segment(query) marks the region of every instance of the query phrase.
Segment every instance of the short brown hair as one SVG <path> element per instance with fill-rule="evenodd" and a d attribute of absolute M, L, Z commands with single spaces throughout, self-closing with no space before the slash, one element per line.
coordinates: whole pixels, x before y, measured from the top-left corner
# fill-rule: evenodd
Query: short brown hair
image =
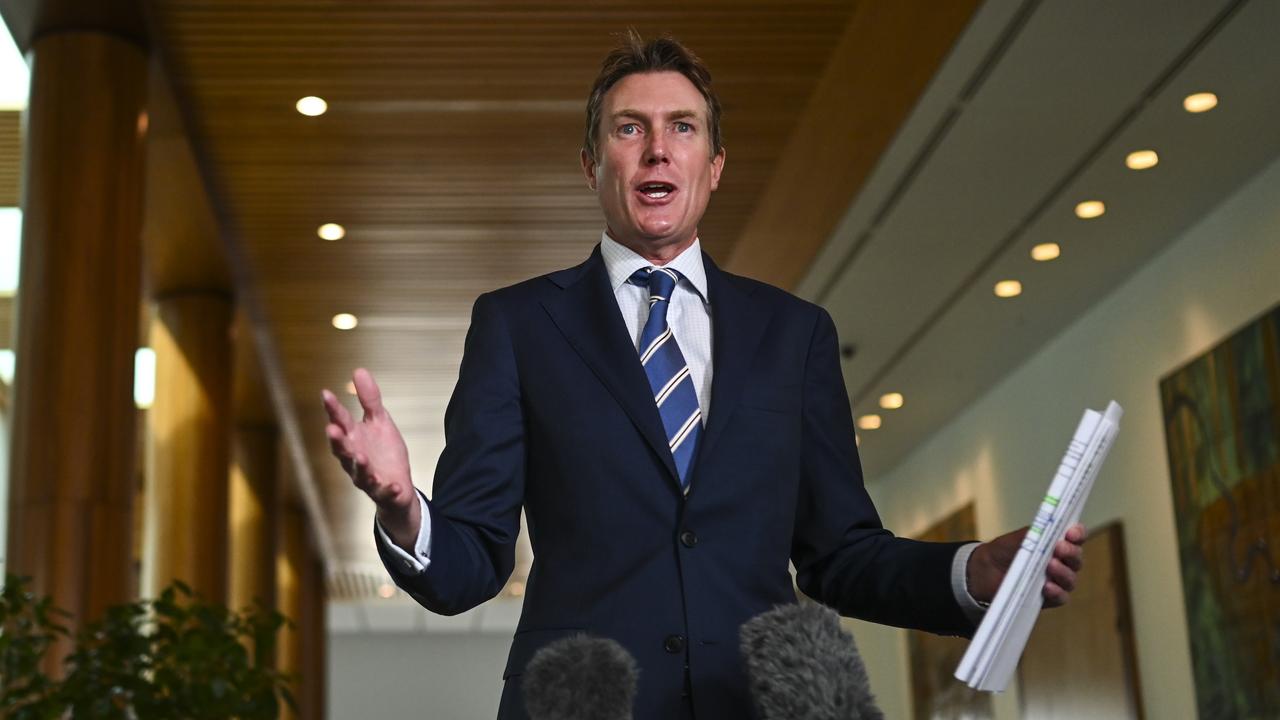
<path fill-rule="evenodd" d="M 680 73 L 690 81 L 706 101 L 710 136 L 711 153 L 713 157 L 723 149 L 720 125 L 721 105 L 712 87 L 710 72 L 700 58 L 677 40 L 668 36 L 657 38 L 646 43 L 634 29 L 629 29 L 623 37 L 623 42 L 606 56 L 589 95 L 586 110 L 586 131 L 584 149 L 591 161 L 597 161 L 597 136 L 604 97 L 617 82 L 631 74 L 670 71 Z"/>

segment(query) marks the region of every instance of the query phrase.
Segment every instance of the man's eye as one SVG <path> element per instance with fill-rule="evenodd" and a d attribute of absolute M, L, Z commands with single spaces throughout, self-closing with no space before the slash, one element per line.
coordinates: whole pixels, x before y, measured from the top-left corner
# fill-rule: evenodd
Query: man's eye
<path fill-rule="evenodd" d="M 618 132 L 623 135 L 632 135 L 637 134 L 639 130 L 638 126 L 633 123 L 631 124 L 625 124 L 619 128 Z"/>
<path fill-rule="evenodd" d="M 676 131 L 680 133 L 687 133 L 693 131 L 693 127 L 689 123 L 681 122 L 676 122 L 675 127 Z"/>

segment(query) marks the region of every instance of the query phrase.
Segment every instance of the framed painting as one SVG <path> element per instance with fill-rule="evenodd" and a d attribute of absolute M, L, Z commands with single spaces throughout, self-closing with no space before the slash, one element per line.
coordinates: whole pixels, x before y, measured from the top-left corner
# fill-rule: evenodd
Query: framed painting
<path fill-rule="evenodd" d="M 1160 387 L 1181 571 L 1199 718 L 1280 718 L 1280 306 L 1276 306 L 1201 356 L 1161 379 Z"/>

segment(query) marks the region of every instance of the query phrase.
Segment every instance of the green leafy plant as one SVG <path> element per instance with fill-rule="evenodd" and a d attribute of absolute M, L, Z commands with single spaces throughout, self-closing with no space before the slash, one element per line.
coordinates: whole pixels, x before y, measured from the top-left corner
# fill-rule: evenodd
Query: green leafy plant
<path fill-rule="evenodd" d="M 20 581 L 7 577 L 4 596 L 5 623 L 0 641 L 4 664 L 0 687 L 3 691 L 3 716 L 17 720 L 56 718 L 69 711 L 74 718 L 195 720 L 237 718 L 254 720 L 278 717 L 281 702 L 294 706 L 288 676 L 273 669 L 277 634 L 287 621 L 282 615 L 259 606 L 236 612 L 202 599 L 181 582 L 175 582 L 156 598 L 113 607 L 78 635 L 74 651 L 65 659 L 66 669 L 61 681 L 40 674 L 40 662 L 54 640 L 67 631 L 52 620 L 55 611 L 48 599 L 37 599 L 22 590 Z"/>
<path fill-rule="evenodd" d="M 56 618 L 67 614 L 55 608 L 49 598 L 38 598 L 10 575 L 6 580 L 0 596 L 0 716 L 12 720 L 32 720 L 58 717 L 60 706 L 57 696 L 58 684 L 42 673 L 41 664 L 50 647 L 60 638 L 67 636 L 68 630 Z"/>

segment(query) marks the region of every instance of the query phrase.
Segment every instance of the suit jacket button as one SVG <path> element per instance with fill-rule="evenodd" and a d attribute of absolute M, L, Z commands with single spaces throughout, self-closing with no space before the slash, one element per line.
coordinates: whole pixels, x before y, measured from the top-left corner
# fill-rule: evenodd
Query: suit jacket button
<path fill-rule="evenodd" d="M 685 639 L 682 635 L 674 634 L 666 637 L 664 643 L 664 648 L 666 652 L 673 654 L 683 651 L 685 644 Z"/>
<path fill-rule="evenodd" d="M 698 543 L 698 538 L 694 531 L 686 530 L 679 535 L 680 542 L 686 547 L 693 548 Z"/>

